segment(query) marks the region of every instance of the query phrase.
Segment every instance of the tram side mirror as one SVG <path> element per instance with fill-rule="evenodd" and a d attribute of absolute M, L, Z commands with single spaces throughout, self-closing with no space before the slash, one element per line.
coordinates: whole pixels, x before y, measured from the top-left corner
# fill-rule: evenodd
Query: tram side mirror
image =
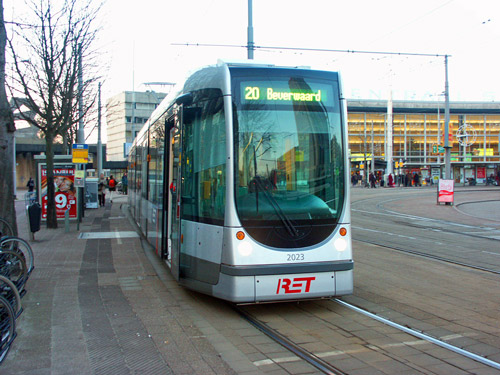
<path fill-rule="evenodd" d="M 175 103 L 178 105 L 187 105 L 185 106 L 192 104 L 193 100 L 193 96 L 192 93 L 186 93 L 176 98 Z"/>

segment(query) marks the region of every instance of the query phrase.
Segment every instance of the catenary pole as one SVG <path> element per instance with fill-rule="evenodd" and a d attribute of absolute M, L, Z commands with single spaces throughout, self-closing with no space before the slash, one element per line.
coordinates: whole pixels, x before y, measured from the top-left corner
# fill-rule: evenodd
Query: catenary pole
<path fill-rule="evenodd" d="M 392 87 L 389 92 L 389 97 L 387 109 L 387 135 L 386 144 L 387 148 L 386 159 L 386 178 L 389 174 L 393 174 L 393 110 L 392 91 Z"/>
<path fill-rule="evenodd" d="M 451 147 L 449 141 L 449 129 L 450 113 L 449 92 L 448 69 L 448 55 L 445 55 L 445 90 L 444 94 L 445 98 L 445 122 L 444 137 L 445 159 L 445 179 L 451 179 L 451 167 L 450 163 L 451 155 Z"/>
<path fill-rule="evenodd" d="M 83 113 L 83 79 L 82 56 L 82 46 L 83 45 L 79 44 L 79 53 L 78 76 L 78 81 L 79 103 L 79 123 L 77 131 L 77 137 L 76 144 L 84 144 L 85 142 L 84 126 Z"/>
<path fill-rule="evenodd" d="M 97 154 L 97 177 L 100 178 L 102 171 L 102 149 L 101 128 L 101 117 L 102 113 L 101 112 L 101 83 L 99 83 L 98 86 L 98 133 Z"/>
<path fill-rule="evenodd" d="M 78 100 L 79 123 L 77 132 L 76 136 L 77 140 L 77 144 L 85 144 L 85 136 L 84 127 L 83 112 L 84 114 L 83 105 L 83 81 L 82 46 L 83 45 L 79 44 L 79 53 L 78 76 L 78 84 L 79 102 Z M 79 187 L 77 193 L 77 202 L 78 206 L 77 221 L 77 230 L 80 230 L 79 225 L 82 220 L 82 217 L 84 217 L 84 188 Z M 79 170 L 85 170 L 84 164 L 79 164 L 77 168 Z M 85 174 L 84 176 L 84 182 L 85 180 Z"/>
<path fill-rule="evenodd" d="M 248 52 L 248 59 L 253 59 L 254 57 L 254 47 L 253 32 L 253 28 L 252 15 L 253 11 L 252 0 L 248 0 L 248 42 L 247 46 Z"/>

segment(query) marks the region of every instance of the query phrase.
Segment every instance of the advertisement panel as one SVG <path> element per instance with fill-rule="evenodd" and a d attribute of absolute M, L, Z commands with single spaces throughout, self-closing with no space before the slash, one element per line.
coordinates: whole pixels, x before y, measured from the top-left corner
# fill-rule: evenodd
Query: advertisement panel
<path fill-rule="evenodd" d="M 85 182 L 85 207 L 88 208 L 93 208 L 95 209 L 99 207 L 98 198 L 98 179 L 96 178 L 87 178 Z"/>
<path fill-rule="evenodd" d="M 477 167 L 477 179 L 485 179 L 486 177 L 486 168 L 484 167 Z"/>
<path fill-rule="evenodd" d="M 438 203 L 453 203 L 454 201 L 454 180 L 450 180 L 440 179 L 438 185 Z"/>
<path fill-rule="evenodd" d="M 431 176 L 433 184 L 438 184 L 440 178 L 441 172 L 440 168 L 432 167 L 431 170 Z"/>
<path fill-rule="evenodd" d="M 56 211 L 58 219 L 63 219 L 66 210 L 69 209 L 69 218 L 77 219 L 77 208 L 76 189 L 74 185 L 75 172 L 75 168 L 74 164 L 60 164 L 56 163 L 54 166 L 54 176 L 55 198 Z M 47 168 L 46 164 L 40 164 L 39 177 L 40 184 L 42 213 L 42 220 L 46 220 L 47 216 Z"/>

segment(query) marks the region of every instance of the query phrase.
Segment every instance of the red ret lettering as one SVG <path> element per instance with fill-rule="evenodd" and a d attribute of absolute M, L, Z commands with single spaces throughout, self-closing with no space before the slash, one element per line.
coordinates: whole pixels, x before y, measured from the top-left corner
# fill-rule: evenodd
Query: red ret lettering
<path fill-rule="evenodd" d="M 317 277 L 298 277 L 291 279 L 287 278 L 279 279 L 278 281 L 278 285 L 276 294 L 280 294 L 281 290 L 283 290 L 283 294 L 299 293 L 303 292 L 307 293 L 310 291 L 311 283 Z"/>

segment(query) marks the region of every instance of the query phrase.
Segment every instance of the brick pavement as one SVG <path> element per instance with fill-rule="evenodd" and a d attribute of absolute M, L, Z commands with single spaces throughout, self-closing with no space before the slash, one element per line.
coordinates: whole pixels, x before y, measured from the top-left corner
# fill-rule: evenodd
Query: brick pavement
<path fill-rule="evenodd" d="M 231 368 L 196 325 L 202 325 L 202 316 L 194 311 L 185 290 L 176 286 L 163 265 L 163 276 L 159 275 L 149 260 L 139 237 L 90 239 L 79 239 L 75 223 L 71 223 L 69 234 L 64 231 L 64 224 L 60 223 L 59 228 L 49 230 L 43 227 L 31 244 L 35 255 L 35 269 L 27 285 L 27 293 L 23 300 L 24 311 L 17 323 L 18 336 L 1 368 L 2 375 L 21 374 L 233 374 L 238 371 Z M 105 208 L 86 210 L 80 232 L 121 232 L 135 230 L 122 209 L 127 197 L 118 196 L 112 205 L 108 202 Z M 15 206 L 18 210 L 19 232 L 21 237 L 28 238 L 24 201 L 18 201 Z"/>
<path fill-rule="evenodd" d="M 226 309 L 219 309 L 211 298 L 194 294 L 177 285 L 164 265 L 137 237 L 91 239 L 79 239 L 75 224 L 71 224 L 71 232 L 65 233 L 63 223 L 60 228 L 53 230 L 41 229 L 32 245 L 35 253 L 36 268 L 27 286 L 28 292 L 23 300 L 24 312 L 18 321 L 18 336 L 9 355 L 0 368 L 1 374 L 232 374 L 262 374 L 264 366 L 267 373 L 309 373 L 312 369 L 299 362 L 277 365 L 263 366 L 262 371 L 255 363 L 268 357 L 268 352 L 279 358 L 292 355 Z M 117 196 L 112 204 L 96 210 L 87 210 L 79 232 L 134 232 L 134 227 L 127 219 L 122 206 L 126 201 L 125 196 Z M 424 216 L 455 217 L 460 204 L 495 198 L 495 192 L 479 192 L 461 199 L 455 206 L 441 207 L 428 200 L 420 202 L 418 193 L 410 200 L 392 202 L 392 208 Z M 17 201 L 20 235 L 27 239 L 26 219 L 22 201 Z M 369 357 L 382 371 L 397 372 L 394 363 Z M 468 205 L 467 215 L 462 215 L 465 220 L 487 220 L 492 224 L 491 218 L 474 218 L 474 205 Z M 364 368 L 354 359 L 344 358 L 346 368 Z M 426 363 L 430 358 L 415 351 L 416 360 Z M 439 335 L 454 332 L 451 326 Z M 377 189 L 373 194 L 381 194 L 383 189 Z M 371 331 L 362 331 L 364 335 L 372 335 Z M 413 315 L 407 311 L 407 318 Z"/>

